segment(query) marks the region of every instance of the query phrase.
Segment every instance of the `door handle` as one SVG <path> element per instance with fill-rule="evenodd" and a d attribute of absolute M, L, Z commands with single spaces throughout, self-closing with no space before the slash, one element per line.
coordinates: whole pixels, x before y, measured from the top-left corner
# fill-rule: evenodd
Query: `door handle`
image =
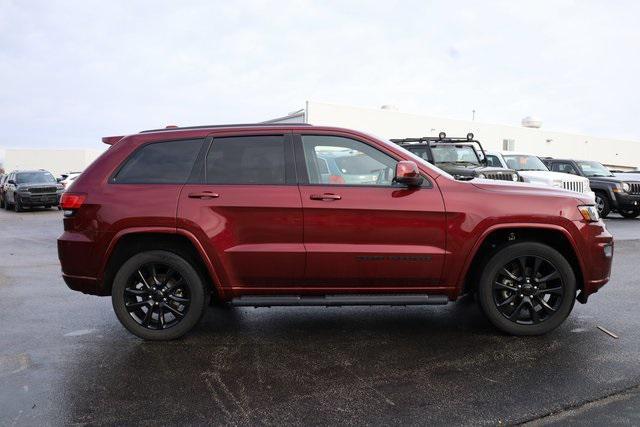
<path fill-rule="evenodd" d="M 202 191 L 204 192 L 199 192 L 189 193 L 188 196 L 190 198 L 203 199 L 207 199 L 218 198 L 220 194 L 207 191 Z"/>
<path fill-rule="evenodd" d="M 335 194 L 329 193 L 325 193 L 323 194 L 314 194 L 310 195 L 310 199 L 313 200 L 340 200 L 342 196 Z"/>

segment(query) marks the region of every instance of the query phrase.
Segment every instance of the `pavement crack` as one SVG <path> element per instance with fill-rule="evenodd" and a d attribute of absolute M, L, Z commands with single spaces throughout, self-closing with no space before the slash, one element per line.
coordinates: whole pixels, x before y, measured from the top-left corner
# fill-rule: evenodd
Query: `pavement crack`
<path fill-rule="evenodd" d="M 608 404 L 625 398 L 628 394 L 636 391 L 640 391 L 640 384 L 636 384 L 626 388 L 610 393 L 604 396 L 589 400 L 584 401 L 573 405 L 569 405 L 553 411 L 518 422 L 514 425 L 525 426 L 536 426 L 544 424 L 547 420 L 551 421 L 551 420 L 571 415 L 573 413 L 592 408 Z"/>

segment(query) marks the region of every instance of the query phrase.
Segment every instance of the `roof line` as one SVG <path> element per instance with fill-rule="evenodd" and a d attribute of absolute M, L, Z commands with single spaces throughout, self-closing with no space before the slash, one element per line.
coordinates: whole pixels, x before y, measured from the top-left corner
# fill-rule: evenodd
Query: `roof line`
<path fill-rule="evenodd" d="M 278 127 L 301 126 L 311 126 L 310 124 L 300 123 L 293 123 L 289 124 L 283 123 L 241 123 L 237 124 L 208 125 L 189 126 L 185 127 L 175 127 L 154 129 L 144 130 L 139 133 L 157 132 L 162 131 L 185 130 L 215 128 L 238 127 L 271 127 L 269 126 Z"/>

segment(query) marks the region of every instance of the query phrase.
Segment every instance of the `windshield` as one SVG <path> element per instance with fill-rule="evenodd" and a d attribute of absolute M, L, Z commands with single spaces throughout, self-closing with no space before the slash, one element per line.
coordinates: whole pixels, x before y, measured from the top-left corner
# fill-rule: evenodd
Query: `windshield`
<path fill-rule="evenodd" d="M 606 177 L 610 177 L 614 176 L 606 167 L 601 164 L 597 162 L 589 161 L 578 161 L 577 163 L 580 168 L 585 176 L 590 177 L 599 177 L 597 176 Z"/>
<path fill-rule="evenodd" d="M 436 145 L 431 147 L 435 163 L 468 163 L 477 165 L 481 165 L 475 149 L 471 146 L 461 145 L 446 145 Z"/>
<path fill-rule="evenodd" d="M 529 155 L 503 155 L 506 163 L 509 168 L 520 171 L 547 171 L 549 170 L 539 158 L 535 156 Z"/>
<path fill-rule="evenodd" d="M 44 172 L 22 172 L 16 174 L 16 184 L 37 183 L 56 183 L 55 179 L 51 173 L 42 171 Z"/>

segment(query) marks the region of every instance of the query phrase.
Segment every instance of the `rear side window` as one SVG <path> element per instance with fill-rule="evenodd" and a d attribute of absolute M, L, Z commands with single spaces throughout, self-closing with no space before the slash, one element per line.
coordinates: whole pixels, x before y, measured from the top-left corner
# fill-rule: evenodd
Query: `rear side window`
<path fill-rule="evenodd" d="M 184 184 L 188 179 L 203 143 L 202 139 L 195 140 L 184 140 L 153 143 L 144 146 L 133 153 L 113 179 L 114 183 L 131 184 Z"/>
<path fill-rule="evenodd" d="M 284 137 L 280 135 L 263 136 L 227 137 L 214 139 L 206 160 L 206 183 L 211 184 L 263 184 L 280 185 L 285 184 L 286 177 Z"/>

